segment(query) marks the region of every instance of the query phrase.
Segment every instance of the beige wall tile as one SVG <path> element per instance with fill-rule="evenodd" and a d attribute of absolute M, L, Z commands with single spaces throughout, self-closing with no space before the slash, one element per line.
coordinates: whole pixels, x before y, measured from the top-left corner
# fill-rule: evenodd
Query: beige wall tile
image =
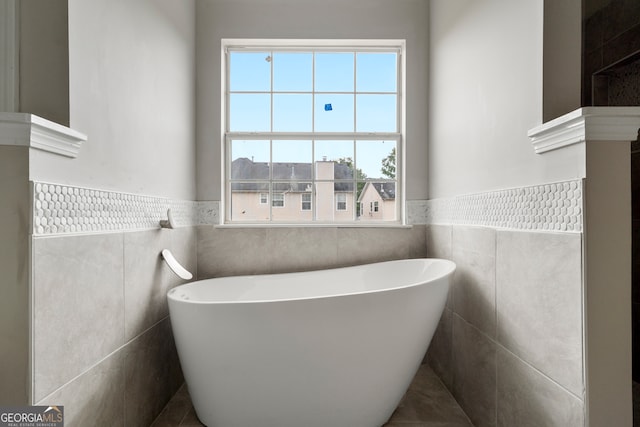
<path fill-rule="evenodd" d="M 584 423 L 584 405 L 582 401 L 550 379 L 509 352 L 499 347 L 497 357 L 498 363 L 497 386 L 498 406 L 497 413 L 498 427 L 537 427 L 541 426 L 558 427 L 582 427 Z"/>
<path fill-rule="evenodd" d="M 453 314 L 450 309 L 445 308 L 426 355 L 426 360 L 433 370 L 440 378 L 447 388 L 451 390 L 453 385 L 452 355 L 453 323 Z"/>
<path fill-rule="evenodd" d="M 171 329 L 170 320 L 166 318 L 128 344 L 123 350 L 124 358 L 125 392 L 124 425 L 131 426 L 149 426 L 159 414 L 170 399 L 184 382 Z"/>
<path fill-rule="evenodd" d="M 170 231 L 157 229 L 145 231 L 124 233 L 124 290 L 125 312 L 125 340 L 130 340 L 169 314 L 166 296 L 174 276 L 160 255 L 162 249 L 170 247 Z"/>
<path fill-rule="evenodd" d="M 454 313 L 453 318 L 453 386 L 452 393 L 475 427 L 496 426 L 496 343 L 459 316 Z"/>
<path fill-rule="evenodd" d="M 267 228 L 216 228 L 209 226 L 198 226 L 197 262 L 199 278 L 205 278 L 251 274 L 263 274 L 269 272 L 269 265 L 264 251 L 266 244 Z"/>
<path fill-rule="evenodd" d="M 37 403 L 37 405 L 64 405 L 65 426 L 70 427 L 101 426 L 125 426 L 124 419 L 125 380 L 124 371 L 124 359 L 122 351 L 117 351 L 80 376 Z"/>
<path fill-rule="evenodd" d="M 453 384 L 452 393 L 462 408 L 476 427 L 496 426 L 496 346 L 495 342 L 454 313 L 453 318 Z"/>
<path fill-rule="evenodd" d="M 427 258 L 426 233 L 426 225 L 413 225 L 410 234 L 408 241 L 409 249 L 409 258 Z"/>
<path fill-rule="evenodd" d="M 196 227 L 179 227 L 169 231 L 169 238 L 170 244 L 169 248 L 183 266 L 194 275 L 194 278 L 197 278 L 197 231 Z M 174 274 L 171 282 L 171 286 L 176 286 L 185 282 Z"/>
<path fill-rule="evenodd" d="M 449 225 L 426 225 L 426 237 L 427 255 L 428 257 L 437 258 L 451 259 L 452 251 L 452 230 L 453 226 Z"/>
<path fill-rule="evenodd" d="M 336 228 L 311 228 L 295 227 L 293 228 L 268 228 L 267 233 L 266 245 L 263 256 L 267 257 L 271 273 L 302 271 L 335 267 L 338 263 L 337 250 L 337 236 L 338 232 Z"/>
<path fill-rule="evenodd" d="M 414 228 L 393 229 L 395 228 L 338 228 L 338 257 L 340 265 L 354 265 L 409 258 L 411 236 L 414 231 Z"/>
<path fill-rule="evenodd" d="M 196 272 L 196 235 L 194 227 L 184 227 L 170 230 L 164 229 L 150 230 L 124 233 L 125 333 L 125 339 L 128 341 L 168 315 L 168 307 L 166 295 L 171 288 L 187 282 L 173 273 L 160 255 L 163 249 L 169 249 L 180 263 L 195 276 Z"/>
<path fill-rule="evenodd" d="M 495 305 L 496 286 L 495 281 L 496 257 L 496 231 L 491 228 L 454 226 L 452 232 L 452 258 L 457 266 L 453 282 L 453 311 L 491 337 L 495 337 L 496 312 Z"/>
<path fill-rule="evenodd" d="M 33 351 L 34 365 L 34 393 L 36 402 L 86 370 L 123 344 L 124 340 L 123 255 L 123 234 L 93 235 L 34 239 L 33 325 L 34 347 Z"/>
<path fill-rule="evenodd" d="M 577 234 L 542 233 L 499 231 L 497 241 L 497 339 L 505 347 L 559 383 L 578 396 L 583 396 L 582 304 L 581 236 Z"/>
<path fill-rule="evenodd" d="M 425 229 L 422 225 L 409 228 L 317 228 L 307 227 L 259 228 L 214 228 L 200 225 L 198 229 L 198 262 L 199 278 L 249 274 L 261 274 L 330 268 L 398 259 L 425 257 Z"/>
<path fill-rule="evenodd" d="M 427 256 L 433 258 L 452 259 L 452 225 L 426 225 L 426 246 Z M 453 282 L 449 291 L 446 306 L 449 309 L 453 310 Z"/>

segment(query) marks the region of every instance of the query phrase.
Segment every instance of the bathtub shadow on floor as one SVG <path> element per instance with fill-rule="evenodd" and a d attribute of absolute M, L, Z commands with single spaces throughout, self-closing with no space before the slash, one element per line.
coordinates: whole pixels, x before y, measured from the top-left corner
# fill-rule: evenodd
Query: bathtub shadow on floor
<path fill-rule="evenodd" d="M 474 427 L 452 396 L 429 366 L 425 364 L 420 368 L 407 392 L 389 421 L 384 427 Z M 186 386 L 184 384 L 150 427 L 185 427 L 204 426 L 199 421 L 193 408 Z"/>

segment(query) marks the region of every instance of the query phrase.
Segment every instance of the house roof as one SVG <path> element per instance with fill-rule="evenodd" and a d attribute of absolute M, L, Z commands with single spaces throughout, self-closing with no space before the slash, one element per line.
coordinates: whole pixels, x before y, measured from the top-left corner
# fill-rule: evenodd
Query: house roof
<path fill-rule="evenodd" d="M 295 181 L 290 183 L 275 183 L 274 191 L 288 191 L 301 192 L 310 191 L 309 186 L 313 176 L 312 163 L 282 162 L 280 163 L 272 163 L 273 175 L 272 180 L 280 180 Z M 231 180 L 269 180 L 269 162 L 256 162 L 244 157 L 233 160 L 231 168 Z M 234 182 L 231 189 L 235 191 L 260 192 L 267 192 L 268 190 L 266 183 L 252 182 Z M 334 179 L 353 179 L 353 169 L 346 164 L 334 162 Z M 334 185 L 334 191 L 352 191 L 353 187 L 352 182 L 336 182 Z"/>
<path fill-rule="evenodd" d="M 396 186 L 394 182 L 376 182 L 368 181 L 362 191 L 360 195 L 359 201 L 366 192 L 367 186 L 373 187 L 383 201 L 390 200 L 395 200 L 396 194 Z"/>
<path fill-rule="evenodd" d="M 395 187 L 396 189 L 395 183 L 391 182 L 375 182 L 371 185 L 377 190 L 383 200 L 391 200 L 395 199 Z"/>

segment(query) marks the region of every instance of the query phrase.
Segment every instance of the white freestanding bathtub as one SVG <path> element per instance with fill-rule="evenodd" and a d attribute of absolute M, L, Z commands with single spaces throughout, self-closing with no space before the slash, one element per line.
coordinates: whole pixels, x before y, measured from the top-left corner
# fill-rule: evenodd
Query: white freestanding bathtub
<path fill-rule="evenodd" d="M 424 356 L 443 310 L 455 264 L 450 261 L 437 259 L 411 259 L 311 272 L 220 278 L 198 281 L 173 288 L 168 294 L 171 322 L 181 364 L 194 407 L 200 420 L 209 427 L 379 427 L 389 419 L 411 382 Z"/>

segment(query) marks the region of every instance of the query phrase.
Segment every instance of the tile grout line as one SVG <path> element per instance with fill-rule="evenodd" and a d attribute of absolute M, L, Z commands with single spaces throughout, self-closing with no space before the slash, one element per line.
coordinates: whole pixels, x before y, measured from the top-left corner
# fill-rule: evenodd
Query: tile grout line
<path fill-rule="evenodd" d="M 35 403 L 41 402 L 49 398 L 54 394 L 63 388 L 75 381 L 89 372 L 107 360 L 126 348 L 139 338 L 154 328 L 170 317 L 167 315 L 134 337 L 112 351 L 91 365 L 86 369 L 72 378 L 68 381 L 58 387 Z"/>

